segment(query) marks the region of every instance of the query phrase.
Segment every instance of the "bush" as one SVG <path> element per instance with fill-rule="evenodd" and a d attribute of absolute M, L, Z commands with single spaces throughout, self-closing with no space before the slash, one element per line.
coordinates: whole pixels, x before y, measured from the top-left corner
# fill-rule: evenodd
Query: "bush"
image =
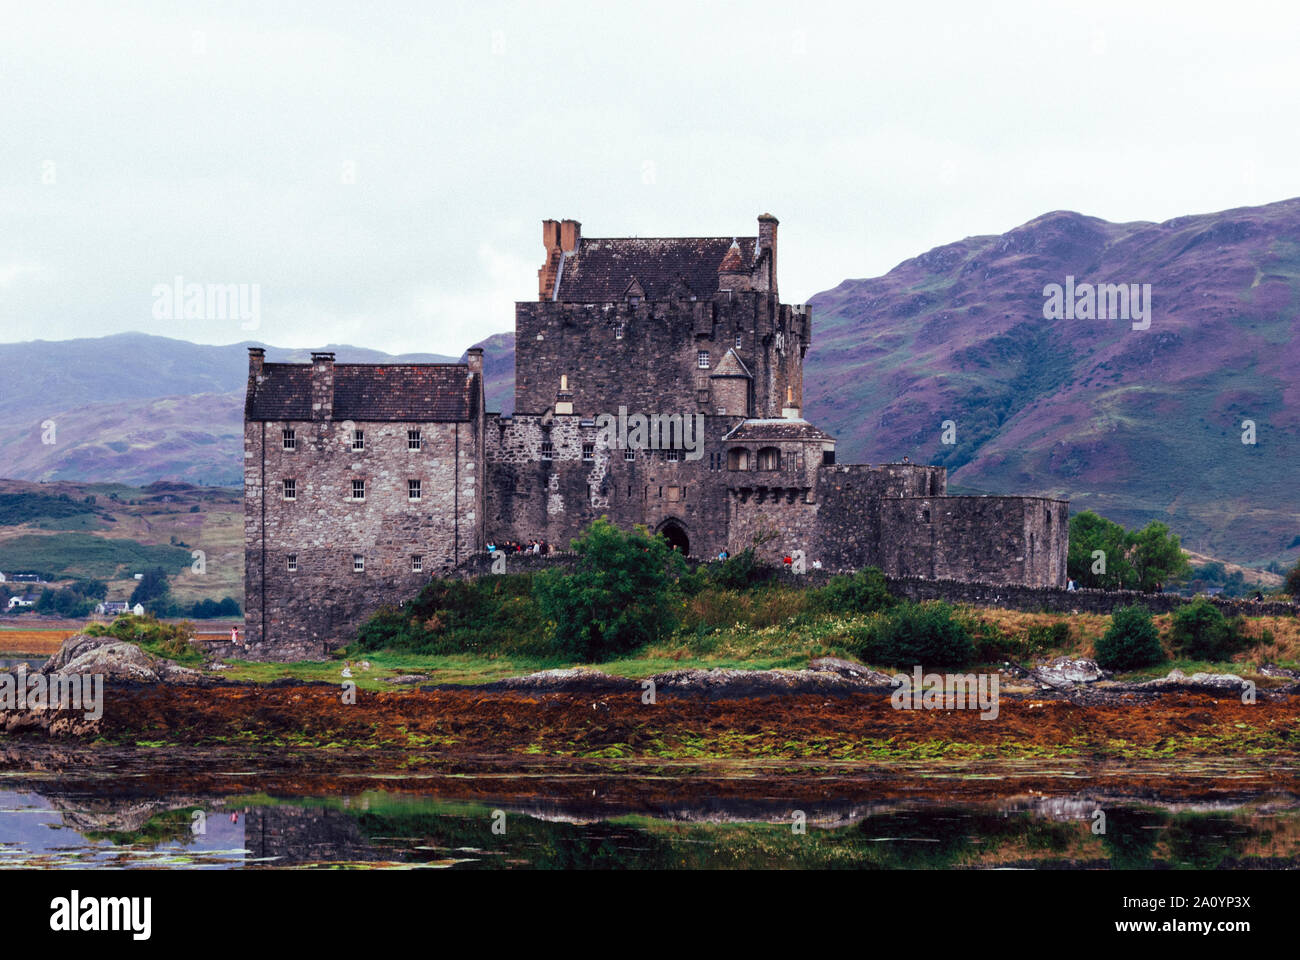
<path fill-rule="evenodd" d="M 574 572 L 568 575 L 552 569 L 536 575 L 533 592 L 542 612 L 553 625 L 552 635 L 555 651 L 566 658 L 589 662 L 620 655 L 668 635 L 675 625 L 676 580 L 686 567 L 680 554 L 673 551 L 662 536 L 650 536 L 643 526 L 625 533 L 604 518 L 594 521 L 571 546 L 578 555 Z"/>
<path fill-rule="evenodd" d="M 1296 602 L 1300 602 L 1300 561 L 1297 562 L 1288 573 L 1284 582 L 1284 589 Z"/>
<path fill-rule="evenodd" d="M 870 622 L 853 652 L 867 662 L 896 666 L 962 666 L 970 662 L 974 655 L 974 643 L 967 626 L 955 617 L 951 606 L 943 602 L 927 602 L 919 604 L 906 601 L 895 606 L 888 614 L 879 615 Z"/>
<path fill-rule="evenodd" d="M 1227 619 L 1217 607 L 1204 596 L 1198 596 L 1190 603 L 1179 608 L 1174 612 L 1169 636 L 1172 648 L 1178 655 L 1197 660 L 1230 660 L 1234 654 L 1251 646 L 1254 641 L 1245 633 L 1245 621 L 1241 618 Z"/>
<path fill-rule="evenodd" d="M 359 627 L 357 641 L 360 650 L 384 649 L 432 655 L 490 651 L 542 655 L 549 652 L 544 638 L 544 621 L 532 597 L 533 574 L 488 575 L 474 580 L 432 579 L 413 600 L 398 607 L 383 606 Z"/>
<path fill-rule="evenodd" d="M 173 660 L 183 664 L 202 663 L 203 653 L 190 642 L 195 628 L 188 621 L 172 624 L 164 623 L 149 615 L 138 616 L 126 614 L 116 618 L 111 624 L 92 623 L 85 630 L 85 634 L 93 636 L 110 636 L 123 641 L 137 644 L 148 653 Z"/>
<path fill-rule="evenodd" d="M 1167 659 L 1160 644 L 1158 632 L 1151 618 L 1150 612 L 1145 606 L 1137 605 L 1117 609 L 1113 612 L 1110 625 L 1105 634 L 1096 644 L 1096 660 L 1099 666 L 1108 670 L 1129 670 L 1159 664 Z"/>
<path fill-rule="evenodd" d="M 897 602 L 888 592 L 884 575 L 877 567 L 867 567 L 851 575 L 839 575 L 832 577 L 826 586 L 814 591 L 813 608 L 821 612 L 836 613 L 873 613 L 888 609 Z"/>

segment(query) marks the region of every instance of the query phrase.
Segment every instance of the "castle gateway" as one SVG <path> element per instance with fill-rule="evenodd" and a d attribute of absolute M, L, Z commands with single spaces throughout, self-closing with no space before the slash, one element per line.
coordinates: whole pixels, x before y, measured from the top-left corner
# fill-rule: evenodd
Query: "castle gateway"
<path fill-rule="evenodd" d="M 777 286 L 777 219 L 765 213 L 755 236 L 716 238 L 585 238 L 577 221 L 544 221 L 538 300 L 516 304 L 515 413 L 509 417 L 484 410 L 482 350 L 470 349 L 467 364 L 338 364 L 331 353 L 315 353 L 310 364 L 265 364 L 262 349 L 251 348 L 245 422 L 246 635 L 254 655 L 274 660 L 317 657 L 352 640 L 360 620 L 382 604 L 408 599 L 432 576 L 451 572 L 494 542 L 542 540 L 562 546 L 602 514 L 624 527 L 642 523 L 693 556 L 706 558 L 752 546 L 771 559 L 797 551 L 831 569 L 878 566 L 888 574 L 1057 587 L 1065 585 L 1068 503 L 1041 497 L 947 496 L 943 467 L 907 463 L 837 464 L 834 439 L 803 418 L 803 361 L 812 337 L 810 308 L 780 303 Z"/>

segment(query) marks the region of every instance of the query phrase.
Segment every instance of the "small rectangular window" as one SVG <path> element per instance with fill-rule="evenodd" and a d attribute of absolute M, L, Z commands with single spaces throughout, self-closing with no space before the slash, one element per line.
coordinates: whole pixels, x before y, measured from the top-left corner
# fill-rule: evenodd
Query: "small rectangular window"
<path fill-rule="evenodd" d="M 353 572 L 359 573 L 364 572 L 364 566 L 365 562 L 363 556 L 359 554 L 353 554 Z"/>
<path fill-rule="evenodd" d="M 619 340 L 623 339 L 625 329 L 624 324 L 620 323 L 614 327 L 615 338 Z"/>
<path fill-rule="evenodd" d="M 678 462 L 680 459 L 680 451 L 676 449 L 669 449 L 666 453 L 666 460 L 669 462 Z"/>
<path fill-rule="evenodd" d="M 737 350 L 742 349 L 743 339 L 742 334 L 737 334 L 735 340 L 735 347 Z"/>
<path fill-rule="evenodd" d="M 423 557 L 420 555 L 414 555 L 412 558 L 412 564 L 411 568 L 413 573 L 421 573 L 423 569 Z"/>
<path fill-rule="evenodd" d="M 410 479 L 408 482 L 408 500 L 421 500 L 421 479 Z"/>
<path fill-rule="evenodd" d="M 352 500 L 365 500 L 365 479 L 353 479 L 351 482 Z"/>
<path fill-rule="evenodd" d="M 418 429 L 408 430 L 408 450 L 420 450 L 422 445 L 421 431 Z"/>
<path fill-rule="evenodd" d="M 297 571 L 298 567 L 297 554 L 289 554 L 287 557 L 287 571 L 292 573 Z"/>
<path fill-rule="evenodd" d="M 589 461 L 594 460 L 594 443 L 584 443 L 582 446 L 582 459 L 585 461 Z"/>
<path fill-rule="evenodd" d="M 284 450 L 292 450 L 296 449 L 296 434 L 294 429 L 286 428 L 282 432 L 282 445 Z"/>
<path fill-rule="evenodd" d="M 541 445 L 541 460 L 552 460 L 554 451 L 553 446 L 553 442 L 549 440 L 544 440 Z"/>
<path fill-rule="evenodd" d="M 626 461 L 634 461 L 636 458 L 636 453 L 634 448 L 625 448 L 623 455 L 623 459 Z"/>
<path fill-rule="evenodd" d="M 708 369 L 710 366 L 710 356 L 709 351 L 697 351 L 697 366 L 701 369 Z"/>
<path fill-rule="evenodd" d="M 353 451 L 362 451 L 365 449 L 364 430 L 360 429 L 354 429 L 351 446 Z"/>
<path fill-rule="evenodd" d="M 296 479 L 285 479 L 282 481 L 283 487 L 283 500 L 296 500 Z"/>

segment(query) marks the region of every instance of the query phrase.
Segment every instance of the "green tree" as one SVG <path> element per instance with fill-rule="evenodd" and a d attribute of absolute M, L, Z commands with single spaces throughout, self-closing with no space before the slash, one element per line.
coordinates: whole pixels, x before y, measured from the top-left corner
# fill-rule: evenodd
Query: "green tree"
<path fill-rule="evenodd" d="M 172 606 L 169 583 L 165 572 L 161 566 L 144 571 L 142 578 L 135 586 L 128 603 L 133 607 L 138 603 L 142 605 L 148 613 L 158 616 L 166 616 Z"/>
<path fill-rule="evenodd" d="M 1180 546 L 1180 538 L 1171 532 L 1165 523 L 1152 521 L 1138 531 L 1130 531 L 1125 538 L 1129 560 L 1133 569 L 1137 588 L 1148 592 L 1184 579 L 1190 572 L 1190 565 Z"/>
<path fill-rule="evenodd" d="M 1096 658 L 1098 665 L 1107 670 L 1130 670 L 1165 662 L 1166 657 L 1160 643 L 1158 632 L 1152 620 L 1150 612 L 1145 606 L 1136 605 L 1117 609 L 1113 612 L 1110 625 L 1103 637 L 1096 644 Z"/>
<path fill-rule="evenodd" d="M 924 667 L 963 666 L 974 657 L 974 641 L 965 624 L 955 617 L 951 606 L 941 601 L 918 603 L 904 601 L 876 620 L 866 633 L 865 640 L 853 651 L 867 662 L 906 667 L 920 665 Z"/>
<path fill-rule="evenodd" d="M 1298 560 L 1288 573 L 1284 582 L 1284 589 L 1295 600 L 1300 603 L 1300 560 Z"/>
<path fill-rule="evenodd" d="M 1067 557 L 1067 574 L 1082 587 L 1113 589 L 1132 587 L 1138 579 L 1128 557 L 1128 551 L 1125 541 L 1126 533 L 1123 527 L 1091 511 L 1084 511 L 1071 516 L 1069 523 L 1069 545 Z M 1094 557 L 1095 551 L 1101 551 L 1102 557 Z"/>
<path fill-rule="evenodd" d="M 619 655 L 666 636 L 675 625 L 676 580 L 686 567 L 683 558 L 660 536 L 651 536 L 643 526 L 625 533 L 603 517 L 593 522 L 571 545 L 578 557 L 572 574 L 549 569 L 534 579 L 533 592 L 544 616 L 554 624 L 553 635 L 557 651 L 574 660 L 593 661 Z"/>
<path fill-rule="evenodd" d="M 1191 603 L 1181 606 L 1173 613 L 1169 637 L 1175 653 L 1194 659 L 1227 660 L 1245 645 L 1239 625 L 1227 619 L 1217 607 L 1204 596 L 1198 596 Z"/>

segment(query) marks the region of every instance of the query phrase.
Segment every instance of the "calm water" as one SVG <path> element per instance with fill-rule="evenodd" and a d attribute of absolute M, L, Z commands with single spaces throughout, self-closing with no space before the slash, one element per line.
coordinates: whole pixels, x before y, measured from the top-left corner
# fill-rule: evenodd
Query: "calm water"
<path fill-rule="evenodd" d="M 1160 868 L 1187 869 L 1295 867 L 1300 864 L 1300 807 L 1289 801 L 1191 805 L 1105 805 L 1105 833 L 1094 833 L 1096 801 L 1085 797 L 1020 799 L 984 805 L 948 803 L 843 806 L 806 809 L 806 832 L 796 831 L 788 803 L 718 801 L 657 816 L 537 802 L 524 807 L 441 800 L 437 797 L 370 791 L 342 798 L 238 796 L 156 799 L 138 796 L 108 798 L 64 793 L 28 784 L 0 788 L 0 868 L 121 867 L 209 869 L 333 866 L 442 869 L 617 868 Z"/>

